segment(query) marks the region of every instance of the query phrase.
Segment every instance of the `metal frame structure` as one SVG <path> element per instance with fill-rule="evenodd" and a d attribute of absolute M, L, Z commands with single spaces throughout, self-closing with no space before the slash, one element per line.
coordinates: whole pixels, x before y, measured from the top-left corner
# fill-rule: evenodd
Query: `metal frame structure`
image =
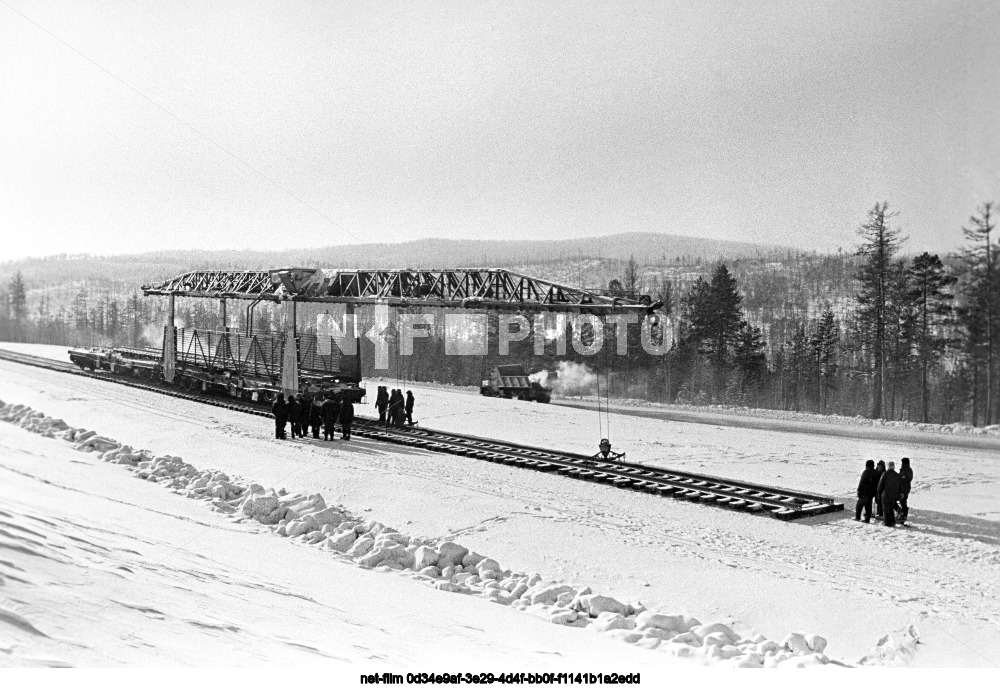
<path fill-rule="evenodd" d="M 324 360 L 315 344 L 301 351 L 295 324 L 297 303 L 344 303 L 351 314 L 357 306 L 378 305 L 398 307 L 416 306 L 478 309 L 582 313 L 600 315 L 628 312 L 651 315 L 663 305 L 646 296 L 632 298 L 618 297 L 559 284 L 503 269 L 476 268 L 472 269 L 334 270 L 311 268 L 285 268 L 263 271 L 196 271 L 183 274 L 157 285 L 144 285 L 142 289 L 145 296 L 167 296 L 169 300 L 169 319 L 164 331 L 163 374 L 166 382 L 173 382 L 178 364 L 177 329 L 174 325 L 175 296 L 220 299 L 223 315 L 227 298 L 248 300 L 248 336 L 254 308 L 264 300 L 284 304 L 288 312 L 281 372 L 281 387 L 290 393 L 298 390 L 300 369 L 309 366 L 324 368 L 333 365 L 332 359 Z M 360 351 L 357 347 L 355 376 L 360 382 L 361 368 Z M 190 352 L 181 351 L 181 360 L 190 356 Z"/>
<path fill-rule="evenodd" d="M 179 296 L 208 298 L 339 303 L 363 305 L 418 306 L 553 311 L 576 311 L 599 314 L 628 311 L 651 312 L 657 308 L 649 297 L 621 298 L 559 284 L 503 269 L 326 270 L 307 268 L 288 268 L 266 271 L 199 271 L 186 273 L 157 285 L 141 287 L 145 295 Z"/>

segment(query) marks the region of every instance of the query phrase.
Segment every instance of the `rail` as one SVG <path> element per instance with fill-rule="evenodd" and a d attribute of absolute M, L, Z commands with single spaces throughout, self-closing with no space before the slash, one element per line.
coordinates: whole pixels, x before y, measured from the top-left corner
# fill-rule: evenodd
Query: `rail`
<path fill-rule="evenodd" d="M 352 434 L 358 437 L 562 475 L 570 478 L 603 483 L 615 487 L 745 512 L 767 514 L 782 520 L 791 520 L 844 510 L 844 505 L 829 496 L 636 463 L 597 459 L 583 455 L 541 448 L 487 438 L 415 427 L 398 428 L 381 425 L 375 419 L 358 415 Z M 264 417 L 271 417 L 268 410 L 252 403 L 177 390 L 164 384 L 138 381 L 105 373 L 86 372 L 73 364 L 0 349 L 0 359 L 22 364 L 114 383 Z"/>

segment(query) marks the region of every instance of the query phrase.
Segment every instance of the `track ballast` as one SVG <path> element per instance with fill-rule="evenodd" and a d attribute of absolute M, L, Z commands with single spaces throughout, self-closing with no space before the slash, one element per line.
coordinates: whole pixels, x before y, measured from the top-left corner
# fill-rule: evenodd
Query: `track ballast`
<path fill-rule="evenodd" d="M 600 460 L 583 455 L 522 445 L 486 438 L 414 427 L 400 428 L 387 427 L 370 418 L 358 416 L 352 434 L 359 437 L 461 456 L 605 484 L 615 487 L 740 511 L 767 514 L 782 520 L 790 520 L 844 510 L 844 505 L 827 496 L 628 462 Z M 107 373 L 87 372 L 70 363 L 0 349 L 0 359 L 22 364 L 114 383 L 258 416 L 271 417 L 270 411 L 252 403 L 181 391 L 164 383 L 134 380 Z"/>

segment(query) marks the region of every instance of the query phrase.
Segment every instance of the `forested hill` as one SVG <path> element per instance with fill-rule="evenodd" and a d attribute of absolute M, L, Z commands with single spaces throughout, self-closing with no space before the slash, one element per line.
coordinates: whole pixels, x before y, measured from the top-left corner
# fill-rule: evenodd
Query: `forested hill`
<path fill-rule="evenodd" d="M 91 255 L 35 258 L 0 263 L 0 283 L 7 284 L 19 270 L 29 285 L 57 285 L 64 282 L 84 280 L 99 283 L 115 283 L 127 287 L 162 280 L 193 269 L 261 269 L 290 266 L 344 268 L 510 267 L 520 265 L 589 259 L 626 260 L 632 255 L 661 262 L 729 259 L 783 250 L 779 247 L 731 241 L 704 239 L 665 234 L 636 232 L 598 237 L 551 241 L 424 239 L 410 242 L 300 248 L 281 251 L 213 251 L 177 250 L 128 255 L 95 256 Z"/>
<path fill-rule="evenodd" d="M 259 269 L 278 266 L 404 267 L 481 265 L 505 267 L 569 285 L 649 294 L 665 303 L 675 341 L 668 354 L 656 357 L 641 348 L 636 327 L 624 361 L 589 359 L 567 351 L 561 359 L 536 357 L 532 347 L 511 354 L 531 367 L 549 369 L 574 361 L 605 375 L 607 395 L 691 403 L 720 403 L 910 420 L 991 424 L 1000 422 L 999 340 L 989 323 L 1000 322 L 1000 274 L 994 264 L 999 247 L 989 239 L 994 226 L 987 216 L 972 218 L 981 225 L 958 254 L 907 256 L 900 251 L 902 241 L 886 222 L 886 204 L 876 204 L 865 227 L 864 250 L 821 254 L 748 245 L 700 242 L 698 247 L 672 236 L 633 234 L 570 242 L 415 242 L 403 245 L 332 248 L 271 253 L 165 252 L 138 256 L 57 258 L 5 264 L 0 275 L 0 339 L 79 345 L 155 345 L 162 333 L 164 299 L 142 299 L 138 286 L 194 269 Z M 414 379 L 467 385 L 475 382 L 489 361 L 447 357 L 438 334 L 419 355 L 396 357 L 400 373 Z M 249 326 L 242 308 L 230 311 L 230 322 L 220 323 L 218 304 L 202 299 L 181 299 L 175 316 L 184 327 L 206 330 Z M 266 335 L 278 330 L 278 310 L 264 305 L 254 312 L 253 330 Z"/>

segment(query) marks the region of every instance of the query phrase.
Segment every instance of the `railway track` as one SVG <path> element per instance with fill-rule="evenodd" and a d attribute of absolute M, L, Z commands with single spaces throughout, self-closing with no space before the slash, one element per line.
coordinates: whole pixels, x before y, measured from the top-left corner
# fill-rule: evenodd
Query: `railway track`
<path fill-rule="evenodd" d="M 844 505 L 827 496 L 629 462 L 598 460 L 584 455 L 550 450 L 480 437 L 421 428 L 393 428 L 380 425 L 373 419 L 359 415 L 352 433 L 359 437 L 565 476 L 571 478 L 606 484 L 615 487 L 739 511 L 764 514 L 783 520 L 790 520 L 844 510 Z M 81 370 L 73 364 L 0 349 L 0 359 L 59 372 L 105 381 L 263 417 L 271 417 L 270 411 L 252 403 L 182 391 L 165 384 Z"/>

